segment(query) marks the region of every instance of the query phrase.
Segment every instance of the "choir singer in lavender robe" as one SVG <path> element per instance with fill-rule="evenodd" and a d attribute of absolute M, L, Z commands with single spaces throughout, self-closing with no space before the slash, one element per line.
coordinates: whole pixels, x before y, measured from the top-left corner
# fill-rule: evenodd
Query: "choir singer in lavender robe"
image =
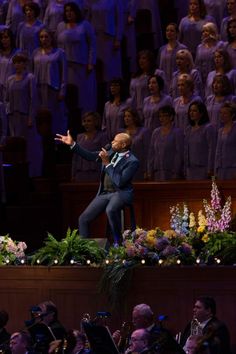
<path fill-rule="evenodd" d="M 214 126 L 209 123 L 209 119 L 207 110 L 205 104 L 199 101 L 195 101 L 190 104 L 188 112 L 189 125 L 186 130 L 185 141 L 184 158 L 186 179 L 193 180 L 197 180 L 206 179 L 212 176 L 214 173 L 215 147 L 216 149 L 216 130 Z"/>
<path fill-rule="evenodd" d="M 157 181 L 163 180 L 167 180 L 178 179 L 183 177 L 183 162 L 184 142 L 184 138 L 183 131 L 179 128 L 175 128 L 173 123 L 175 114 L 173 107 L 169 106 L 164 106 L 159 109 L 159 118 L 161 125 L 160 127 L 155 129 L 152 135 L 150 147 L 149 151 L 148 166 L 148 175 L 149 179 Z"/>

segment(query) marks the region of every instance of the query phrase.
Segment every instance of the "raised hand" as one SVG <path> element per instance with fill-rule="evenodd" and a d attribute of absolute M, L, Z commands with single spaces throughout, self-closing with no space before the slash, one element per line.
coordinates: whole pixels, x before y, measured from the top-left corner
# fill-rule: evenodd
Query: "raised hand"
<path fill-rule="evenodd" d="M 69 129 L 67 132 L 67 135 L 56 134 L 56 136 L 55 140 L 60 141 L 65 144 L 67 145 L 71 145 L 70 146 L 74 144 L 74 141 L 71 135 L 70 134 Z"/>

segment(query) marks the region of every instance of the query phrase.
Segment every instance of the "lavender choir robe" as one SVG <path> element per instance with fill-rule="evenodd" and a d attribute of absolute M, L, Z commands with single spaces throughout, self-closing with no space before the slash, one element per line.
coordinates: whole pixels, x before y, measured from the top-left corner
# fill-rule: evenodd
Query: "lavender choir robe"
<path fill-rule="evenodd" d="M 133 108 L 136 109 L 142 119 L 143 104 L 144 98 L 148 96 L 149 95 L 148 82 L 149 76 L 147 75 L 143 75 L 132 78 L 130 82 L 130 100 Z"/>
<path fill-rule="evenodd" d="M 125 40 L 125 53 L 129 60 L 129 68 L 131 73 L 135 73 L 137 70 L 137 56 L 136 43 L 135 22 L 136 13 L 137 9 L 137 2 L 134 0 L 123 0 L 123 9 L 124 13 L 123 15 L 124 23 L 124 27 L 123 36 Z M 132 23 L 128 23 L 128 18 L 129 16 L 133 18 L 134 20 Z"/>
<path fill-rule="evenodd" d="M 217 129 L 221 126 L 220 115 L 220 110 L 222 106 L 226 101 L 230 101 L 231 102 L 236 103 L 236 96 L 230 95 L 224 96 L 222 100 L 220 101 L 216 100 L 216 98 L 214 94 L 208 96 L 205 103 L 207 108 L 208 113 L 211 124 L 215 125 Z"/>
<path fill-rule="evenodd" d="M 218 179 L 236 179 L 236 122 L 234 122 L 231 130 L 227 134 L 223 134 L 223 128 L 219 128 L 218 134 L 216 150 L 215 165 L 215 174 Z"/>
<path fill-rule="evenodd" d="M 64 101 L 59 101 L 59 95 L 64 97 L 66 93 L 67 73 L 67 66 L 65 54 L 63 50 L 59 48 L 53 48 L 50 53 L 42 53 L 41 48 L 37 48 L 33 54 L 33 71 L 36 79 L 39 101 L 39 106 L 49 109 L 52 115 L 52 133 L 54 134 L 59 133 L 64 134 L 67 128 L 67 124 L 66 117 Z"/>
<path fill-rule="evenodd" d="M 236 69 L 236 48 L 233 48 L 230 44 L 226 44 L 225 48 L 228 53 L 230 58 L 231 66 L 234 69 Z"/>
<path fill-rule="evenodd" d="M 199 96 L 204 97 L 204 90 L 203 86 L 200 72 L 196 69 L 192 69 L 190 73 L 187 74 L 190 74 L 192 76 L 194 83 L 194 94 Z M 169 92 L 173 99 L 179 96 L 178 87 L 178 78 L 180 74 L 179 70 L 178 70 L 173 73 Z"/>
<path fill-rule="evenodd" d="M 29 173 L 30 177 L 41 176 L 42 170 L 42 143 L 41 138 L 38 134 L 36 128 L 36 123 L 34 119 L 37 111 L 37 98 L 35 76 L 31 73 L 26 72 L 21 80 L 16 80 L 15 75 L 11 75 L 7 80 L 6 93 L 6 100 L 9 123 L 10 136 L 22 136 L 26 139 L 27 145 L 27 156 L 29 163 Z M 32 120 L 32 127 L 28 128 L 28 120 L 29 116 Z"/>
<path fill-rule="evenodd" d="M 135 182 L 136 181 L 143 181 L 146 177 L 148 169 L 148 156 L 151 139 L 152 132 L 147 128 L 143 127 L 137 127 L 137 131 L 131 136 L 132 138 L 131 152 L 136 156 L 139 161 L 139 167 L 134 177 Z M 124 128 L 118 132 L 127 132 Z"/>
<path fill-rule="evenodd" d="M 181 178 L 183 173 L 183 162 L 184 142 L 184 138 L 183 131 L 178 128 L 172 127 L 168 135 L 161 135 L 161 127 L 154 129 L 152 135 L 151 142 L 149 151 L 148 166 L 148 171 L 154 178 L 154 180 L 168 180 L 172 179 Z"/>
<path fill-rule="evenodd" d="M 219 30 L 220 30 L 220 26 L 223 18 L 226 5 L 226 0 L 204 0 L 204 2 L 207 12 L 207 14 L 214 18 Z"/>
<path fill-rule="evenodd" d="M 114 137 L 118 132 L 120 128 L 124 127 L 124 119 L 123 121 L 124 116 L 124 112 L 127 107 L 127 106 L 126 102 L 122 102 L 118 105 L 114 104 L 113 102 L 107 101 L 105 104 L 104 108 L 102 124 L 102 130 L 106 132 L 109 141 L 112 141 Z"/>
<path fill-rule="evenodd" d="M 175 48 L 173 50 L 169 50 L 167 45 L 162 46 L 159 50 L 158 55 L 158 66 L 160 70 L 164 71 L 166 79 L 165 84 L 167 86 L 167 90 L 169 91 L 170 85 L 172 78 L 173 73 L 177 70 L 176 61 L 176 53 L 179 51 L 177 50 L 186 49 L 186 46 L 182 44 L 177 41 Z"/>
<path fill-rule="evenodd" d="M 205 86 L 205 96 L 206 98 L 214 93 L 212 91 L 212 86 L 213 80 L 216 75 L 216 71 L 214 70 L 210 72 L 209 72 Z M 233 90 L 233 94 L 236 95 L 236 70 L 234 69 L 233 69 L 224 74 L 228 77 L 228 78 L 231 84 Z"/>
<path fill-rule="evenodd" d="M 36 49 L 39 45 L 39 33 L 41 29 L 45 27 L 43 23 L 39 20 L 36 20 L 34 24 L 30 26 L 24 22 L 22 22 L 18 25 L 17 32 L 16 42 L 18 47 L 23 51 L 27 52 L 27 53 L 29 57 L 30 58 L 35 48 Z"/>
<path fill-rule="evenodd" d="M 160 100 L 157 102 L 152 102 L 152 96 L 149 96 L 144 99 L 143 106 L 143 122 L 144 126 L 152 131 L 161 125 L 158 116 L 158 110 L 162 107 L 168 105 L 172 106 L 172 98 L 168 95 L 162 93 L 160 96 Z"/>
<path fill-rule="evenodd" d="M 0 53 L 0 101 L 3 102 L 4 102 L 6 93 L 6 84 L 7 80 L 10 75 L 14 74 L 15 71 L 14 66 L 12 60 L 13 56 L 16 54 L 17 50 L 18 49 L 13 49 L 9 55 L 2 55 L 4 54 Z"/>
<path fill-rule="evenodd" d="M 215 45 L 211 47 L 207 47 L 203 44 L 199 44 L 197 48 L 195 63 L 195 67 L 198 69 L 201 74 L 203 85 L 205 85 L 207 78 L 208 73 L 213 70 L 215 66 L 214 61 L 214 54 L 216 50 L 220 48 L 224 48 L 225 44 L 221 41 L 220 41 L 215 44 Z"/>
<path fill-rule="evenodd" d="M 58 24 L 63 21 L 64 8 L 64 4 L 69 1 L 68 0 L 60 1 L 60 2 L 56 0 L 50 0 L 48 4 L 45 12 L 43 22 L 46 27 L 50 32 L 55 33 L 57 28 Z"/>
<path fill-rule="evenodd" d="M 7 14 L 6 23 L 6 25 L 10 28 L 14 35 L 16 35 L 17 29 L 20 22 L 24 21 L 24 15 L 22 7 L 19 0 L 11 0 L 9 3 Z"/>
<path fill-rule="evenodd" d="M 174 123 L 175 127 L 181 128 L 185 133 L 187 127 L 189 126 L 188 115 L 188 110 L 191 103 L 195 101 L 202 101 L 201 97 L 193 94 L 189 99 L 187 103 L 184 103 L 182 97 L 180 96 L 173 100 L 173 106 L 175 110 L 175 114 L 176 112 Z"/>
<path fill-rule="evenodd" d="M 96 35 L 97 51 L 97 60 L 99 65 L 101 65 L 101 81 L 105 82 L 109 82 L 115 77 L 122 77 L 121 62 L 121 52 L 120 48 L 114 49 L 114 40 L 120 41 L 122 40 L 123 32 L 124 17 L 122 2 L 121 0 L 88 0 L 88 4 L 91 23 L 95 30 Z"/>
<path fill-rule="evenodd" d="M 196 180 L 207 179 L 209 172 L 214 172 L 215 153 L 216 145 L 216 130 L 214 126 L 208 123 L 198 127 L 198 129 L 194 129 L 194 127 L 190 126 L 187 127 L 185 137 L 184 159 L 184 163 L 186 179 L 192 180 Z"/>
<path fill-rule="evenodd" d="M 92 161 L 87 161 L 77 154 L 73 154 L 72 161 L 72 180 L 79 182 L 95 182 L 99 181 L 101 170 L 101 166 L 99 163 Z M 77 135 L 77 142 L 82 147 L 90 151 L 100 151 L 102 147 L 103 147 L 108 143 L 108 139 L 106 134 L 101 131 L 97 131 L 93 139 L 87 139 L 85 134 L 83 133 Z"/>
<path fill-rule="evenodd" d="M 64 50 L 66 54 L 68 73 L 68 84 L 74 85 L 78 90 L 78 107 L 82 108 L 82 113 L 89 111 L 96 111 L 97 103 L 97 93 L 95 69 L 88 73 L 87 68 L 87 64 L 95 65 L 96 61 L 96 43 L 94 30 L 90 23 L 86 20 L 82 20 L 76 27 L 71 28 L 67 28 L 66 23 L 64 22 L 59 23 L 56 34 L 58 46 Z"/>
<path fill-rule="evenodd" d="M 207 16 L 203 19 L 201 19 L 197 21 L 191 21 L 188 16 L 185 17 L 181 19 L 179 26 L 179 41 L 185 45 L 186 45 L 188 49 L 189 49 L 193 56 L 193 58 L 195 58 L 196 50 L 197 46 L 201 43 L 201 40 L 202 28 L 205 23 L 210 22 L 216 23 L 212 16 Z"/>

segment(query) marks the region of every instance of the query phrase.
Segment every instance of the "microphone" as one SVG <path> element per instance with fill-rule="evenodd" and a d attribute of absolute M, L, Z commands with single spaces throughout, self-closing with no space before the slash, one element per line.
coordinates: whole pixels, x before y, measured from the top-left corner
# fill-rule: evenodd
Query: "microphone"
<path fill-rule="evenodd" d="M 111 144 L 106 144 L 104 147 L 105 150 L 108 151 L 111 149 Z M 96 159 L 96 162 L 101 162 L 102 160 L 100 156 L 99 155 Z"/>

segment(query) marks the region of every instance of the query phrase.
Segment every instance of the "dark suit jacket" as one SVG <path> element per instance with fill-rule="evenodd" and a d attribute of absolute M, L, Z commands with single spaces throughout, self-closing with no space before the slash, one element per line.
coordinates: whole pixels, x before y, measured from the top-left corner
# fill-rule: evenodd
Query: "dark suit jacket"
<path fill-rule="evenodd" d="M 109 175 L 114 186 L 115 190 L 119 192 L 120 196 L 124 202 L 128 204 L 132 202 L 133 196 L 133 190 L 132 181 L 133 177 L 137 170 L 139 166 L 139 162 L 137 158 L 129 151 L 118 161 L 114 168 L 112 164 L 106 168 L 102 165 L 102 170 L 100 183 L 98 191 L 98 195 L 103 192 L 103 182 L 105 171 Z M 82 148 L 78 143 L 73 147 L 72 151 L 79 154 L 79 155 L 87 160 L 92 161 L 96 161 L 98 157 L 99 152 L 91 152 L 87 150 Z M 112 149 L 108 151 L 110 158 L 114 155 L 114 152 Z"/>
<path fill-rule="evenodd" d="M 219 341 L 218 345 L 221 353 L 227 354 L 231 354 L 230 343 L 230 336 L 229 331 L 225 324 L 219 320 L 215 317 L 212 317 L 211 319 L 206 325 L 203 330 L 203 334 L 206 339 L 209 343 L 210 344 L 214 345 L 215 340 Z M 190 336 L 191 323 L 189 323 L 186 327 L 181 338 L 181 345 L 184 346 L 188 337 Z"/>

